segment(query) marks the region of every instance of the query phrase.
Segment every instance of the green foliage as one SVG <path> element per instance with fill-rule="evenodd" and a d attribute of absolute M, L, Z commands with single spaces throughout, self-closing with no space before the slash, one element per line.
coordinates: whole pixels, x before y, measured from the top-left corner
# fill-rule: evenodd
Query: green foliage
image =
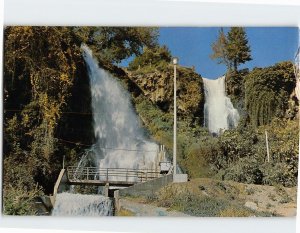
<path fill-rule="evenodd" d="M 248 39 L 247 39 L 245 30 L 241 27 L 232 27 L 228 33 L 227 38 L 228 44 L 227 42 L 226 47 L 228 58 L 228 60 L 232 62 L 234 70 L 237 70 L 237 68 L 239 64 L 243 64 L 248 61 L 252 60 L 251 56 L 251 52 L 250 48 L 248 44 Z"/>
<path fill-rule="evenodd" d="M 3 196 L 4 196 L 3 200 L 4 204 L 3 214 L 6 215 L 36 215 L 36 211 L 34 208 L 34 198 L 37 196 L 42 194 L 41 190 L 37 188 L 35 188 L 29 191 L 26 191 L 25 187 L 23 186 L 21 181 L 19 180 L 17 184 L 17 186 L 9 187 L 4 187 Z"/>
<path fill-rule="evenodd" d="M 215 153 L 218 155 L 209 163 L 219 167 L 219 174 L 224 179 L 234 180 L 239 182 L 261 184 L 276 185 L 278 184 L 290 187 L 297 185 L 298 153 L 298 134 L 299 130 L 297 121 L 288 121 L 281 119 L 275 119 L 269 126 L 261 127 L 256 131 L 250 128 L 242 128 L 239 130 L 232 130 L 226 131 L 219 137 L 220 143 L 221 153 Z M 266 159 L 267 154 L 266 149 L 265 134 L 265 130 L 268 130 L 270 154 L 270 162 L 268 163 Z"/>
<path fill-rule="evenodd" d="M 268 132 L 269 137 L 270 157 L 270 163 L 264 166 L 265 173 L 264 178 L 264 183 L 270 185 L 281 184 L 285 186 L 293 186 L 297 185 L 298 166 L 299 140 L 298 142 L 299 133 L 299 126 L 297 121 L 292 121 L 290 120 L 286 121 L 279 119 L 274 119 L 271 125 L 264 128 L 262 126 L 260 130 L 261 135 L 263 135 L 263 131 L 265 128 Z"/>
<path fill-rule="evenodd" d="M 230 71 L 233 67 L 236 72 L 239 64 L 243 64 L 248 61 L 252 60 L 251 56 L 251 52 L 246 35 L 244 28 L 240 27 L 232 27 L 229 32 L 225 35 L 222 28 L 219 32 L 219 36 L 216 42 L 215 41 L 212 45 L 213 54 L 211 56 L 212 59 L 217 59 L 219 64 L 224 63 Z"/>
<path fill-rule="evenodd" d="M 212 177 L 246 183 L 274 185 L 281 185 L 289 187 L 295 186 L 297 182 L 298 154 L 298 134 L 299 130 L 297 121 L 293 120 L 274 119 L 269 126 L 262 126 L 255 129 L 249 126 L 248 127 L 240 126 L 236 129 L 232 130 L 227 130 L 217 138 L 210 136 L 208 132 L 203 130 L 184 125 L 179 125 L 177 145 L 178 149 L 178 160 L 181 167 L 188 174 L 190 178 L 205 177 Z M 266 158 L 267 156 L 265 136 L 265 130 L 268 130 L 270 154 L 270 162 L 268 163 Z"/>
<path fill-rule="evenodd" d="M 243 118 L 246 114 L 245 105 L 244 100 L 245 102 L 245 76 L 249 73 L 249 69 L 244 69 L 237 72 L 231 70 L 226 73 L 226 94 L 230 97 L 231 101 L 236 109 L 239 111 L 240 117 L 242 117 Z"/>
<path fill-rule="evenodd" d="M 199 142 L 194 142 L 194 144 L 189 144 L 188 142 L 185 146 L 185 150 L 182 152 L 184 158 L 181 164 L 191 178 L 202 177 L 210 177 L 219 169 L 219 165 L 223 163 L 217 160 L 223 158 L 217 155 L 220 153 L 219 149 L 218 140 L 215 138 L 207 138 L 203 137 Z"/>
<path fill-rule="evenodd" d="M 158 202 L 160 206 L 166 207 L 172 210 L 180 211 L 192 216 L 203 217 L 235 217 L 256 216 L 260 216 L 261 214 L 251 210 L 247 208 L 236 204 L 231 201 L 224 198 L 198 195 L 189 191 L 181 192 L 174 192 L 174 189 L 166 187 L 164 195 Z"/>
<path fill-rule="evenodd" d="M 37 155 L 42 156 L 48 160 L 53 153 L 54 131 L 56 125 L 61 115 L 62 108 L 64 107 L 67 99 L 70 95 L 69 91 L 71 87 L 76 69 L 75 63 L 79 55 L 79 49 L 70 49 L 75 45 L 70 34 L 70 29 L 63 27 L 7 27 L 5 30 L 5 42 L 4 46 L 5 66 L 5 89 L 9 96 L 4 106 L 9 109 L 19 105 L 17 109 L 25 105 L 21 112 L 20 123 L 25 128 L 20 129 L 27 139 L 28 145 L 31 141 L 31 152 Z M 23 99 L 16 103 L 16 97 L 21 90 L 23 82 L 27 88 L 27 94 L 32 95 L 28 102 Z"/>
<path fill-rule="evenodd" d="M 20 146 L 21 142 L 22 136 L 21 138 L 21 133 L 19 130 L 19 122 L 16 115 L 15 114 L 12 118 L 7 121 L 6 129 L 4 135 L 5 135 L 4 140 L 5 149 L 10 151 L 17 156 L 20 156 L 22 152 L 21 145 Z"/>
<path fill-rule="evenodd" d="M 171 60 L 171 54 L 169 50 L 166 46 L 157 46 L 153 48 L 145 47 L 142 54 L 141 55 L 136 57 L 133 61 L 129 63 L 128 69 L 131 70 L 135 70 L 146 67 L 150 68 L 154 66 L 156 69 L 161 70 L 161 68 L 167 67 Z"/>
<path fill-rule="evenodd" d="M 75 27 L 73 30 L 75 34 L 80 42 L 84 42 L 89 45 L 92 49 L 94 55 L 98 57 L 102 61 L 108 63 L 118 63 L 132 55 L 140 55 L 144 46 L 153 47 L 157 45 L 158 29 L 153 27 Z"/>
<path fill-rule="evenodd" d="M 251 124 L 256 127 L 260 125 L 264 125 L 270 123 L 274 117 L 278 117 L 282 118 L 287 110 L 289 97 L 295 87 L 296 81 L 293 71 L 293 66 L 291 62 L 282 62 L 270 67 L 261 69 L 255 69 L 245 77 L 245 104 L 250 120 Z"/>
<path fill-rule="evenodd" d="M 165 113 L 163 112 L 144 97 L 143 96 L 139 96 L 139 97 L 135 99 L 135 104 L 136 110 L 144 124 L 153 138 L 154 139 L 162 144 L 164 144 L 167 148 L 171 149 L 173 145 L 172 139 L 173 135 L 172 126 L 172 119 L 173 119 L 171 114 Z"/>
<path fill-rule="evenodd" d="M 257 136 L 254 132 L 252 128 L 248 127 L 250 128 L 244 128 L 237 130 L 227 130 L 219 137 L 219 141 L 221 149 L 223 153 L 226 158 L 226 162 L 228 166 L 229 165 L 234 161 L 235 161 L 239 158 L 252 156 L 253 154 L 253 150 L 252 152 L 253 147 L 257 142 L 258 141 Z"/>
<path fill-rule="evenodd" d="M 229 180 L 233 180 L 233 181 L 245 183 L 262 184 L 263 182 L 263 173 L 260 168 L 259 164 L 257 160 L 253 158 L 245 157 L 247 158 L 241 158 L 232 166 L 231 166 L 226 170 L 224 178 Z"/>
<path fill-rule="evenodd" d="M 83 62 L 79 46 L 70 27 L 6 27 L 4 33 L 4 91 L 6 95 L 4 102 L 4 157 L 5 161 L 3 174 L 4 180 L 4 205 L 6 214 L 33 214 L 32 201 L 35 196 L 41 194 L 41 189 L 47 193 L 52 193 L 54 183 L 60 168 L 65 151 L 58 145 L 57 134 L 57 127 L 69 100 L 79 64 Z"/>
<path fill-rule="evenodd" d="M 33 175 L 34 175 L 32 167 L 25 167 L 21 162 L 27 162 L 22 158 L 8 158 L 4 159 L 3 168 L 4 168 L 3 177 L 3 213 L 6 215 L 35 215 L 34 203 L 33 202 L 35 197 L 43 194 L 41 188 L 35 183 Z"/>
<path fill-rule="evenodd" d="M 224 64 L 228 67 L 230 67 L 230 62 L 228 58 L 227 44 L 228 44 L 227 38 L 223 30 L 223 28 L 222 27 L 219 31 L 219 35 L 217 41 L 215 42 L 211 45 L 213 53 L 210 56 L 211 59 L 216 59 L 218 64 Z"/>

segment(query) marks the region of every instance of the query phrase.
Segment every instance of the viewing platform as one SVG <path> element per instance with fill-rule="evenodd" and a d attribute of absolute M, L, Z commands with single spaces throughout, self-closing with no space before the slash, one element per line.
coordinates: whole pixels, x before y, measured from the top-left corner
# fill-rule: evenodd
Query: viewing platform
<path fill-rule="evenodd" d="M 122 187 L 123 186 L 127 187 L 142 182 L 144 182 L 161 177 L 160 171 L 153 170 L 149 169 L 137 169 L 115 168 L 107 168 L 85 167 L 80 169 L 74 166 L 69 166 L 71 167 L 67 167 L 66 172 L 68 183 L 70 185 L 89 185 L 104 186 L 108 184 L 111 186 L 118 186 Z"/>

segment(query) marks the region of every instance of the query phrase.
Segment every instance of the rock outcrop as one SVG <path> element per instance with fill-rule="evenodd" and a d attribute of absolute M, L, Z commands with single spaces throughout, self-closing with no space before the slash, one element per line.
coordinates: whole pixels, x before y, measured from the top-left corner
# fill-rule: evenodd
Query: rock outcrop
<path fill-rule="evenodd" d="M 177 80 L 177 97 L 178 117 L 183 117 L 194 118 L 191 120 L 197 120 L 202 122 L 203 111 L 204 101 L 204 95 L 203 82 L 201 76 L 195 72 L 190 68 L 178 67 Z M 173 99 L 174 77 L 173 71 L 170 67 L 170 70 L 166 71 L 158 71 L 156 70 L 152 72 L 144 73 L 126 71 L 129 78 L 131 80 L 137 85 L 146 97 L 150 99 L 152 103 L 156 104 L 160 109 L 166 112 L 173 111 Z"/>

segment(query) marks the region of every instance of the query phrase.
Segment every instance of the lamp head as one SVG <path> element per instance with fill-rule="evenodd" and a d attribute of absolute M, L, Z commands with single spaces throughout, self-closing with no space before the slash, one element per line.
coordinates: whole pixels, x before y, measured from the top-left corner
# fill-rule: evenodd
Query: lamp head
<path fill-rule="evenodd" d="M 172 59 L 172 63 L 175 65 L 177 65 L 179 60 L 178 57 L 173 57 Z"/>

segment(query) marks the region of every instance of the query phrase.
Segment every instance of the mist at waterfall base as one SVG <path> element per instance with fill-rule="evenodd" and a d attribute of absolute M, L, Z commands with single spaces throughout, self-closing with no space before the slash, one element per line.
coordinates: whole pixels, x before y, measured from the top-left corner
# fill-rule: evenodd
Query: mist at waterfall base
<path fill-rule="evenodd" d="M 204 116 L 204 126 L 207 127 L 212 134 L 218 135 L 221 131 L 229 129 L 234 128 L 238 125 L 238 122 L 240 117 L 238 111 L 234 108 L 230 98 L 226 96 L 225 87 L 225 76 L 223 76 L 214 80 L 203 78 L 204 87 L 205 93 Z"/>
<path fill-rule="evenodd" d="M 82 45 L 83 56 L 88 68 L 88 73 L 90 80 L 94 126 L 94 133 L 97 141 L 91 149 L 94 153 L 96 157 L 96 163 L 99 168 L 111 168 L 146 169 L 154 169 L 157 162 L 157 156 L 158 146 L 156 143 L 148 141 L 143 130 L 140 126 L 138 118 L 131 103 L 129 94 L 111 74 L 99 67 L 97 59 L 93 57 L 92 51 L 86 45 Z"/>

